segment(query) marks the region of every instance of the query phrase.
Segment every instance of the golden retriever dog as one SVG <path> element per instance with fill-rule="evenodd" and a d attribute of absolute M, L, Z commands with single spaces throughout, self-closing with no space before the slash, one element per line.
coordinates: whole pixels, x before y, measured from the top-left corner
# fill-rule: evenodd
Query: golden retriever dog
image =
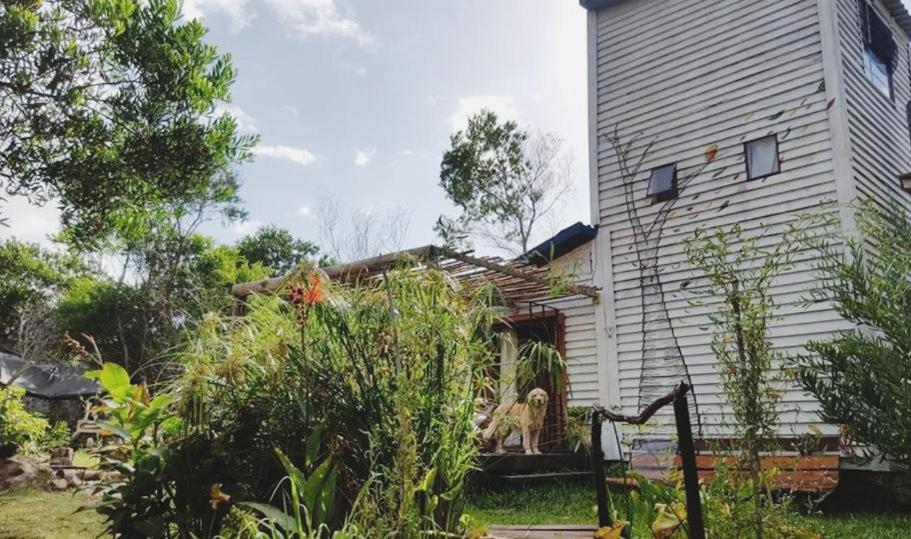
<path fill-rule="evenodd" d="M 501 454 L 505 452 L 504 445 L 505 440 L 513 430 L 521 430 L 525 454 L 540 454 L 538 447 L 539 436 L 542 429 L 547 409 L 548 395 L 546 391 L 540 388 L 535 388 L 528 393 L 525 403 L 508 402 L 500 404 L 493 412 L 491 422 L 484 432 L 483 436 L 485 440 L 496 439 L 496 453 Z"/>

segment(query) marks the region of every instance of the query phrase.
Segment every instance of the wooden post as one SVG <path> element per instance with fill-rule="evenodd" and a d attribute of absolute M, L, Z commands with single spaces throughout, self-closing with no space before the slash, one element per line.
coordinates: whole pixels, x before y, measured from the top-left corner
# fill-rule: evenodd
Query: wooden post
<path fill-rule="evenodd" d="M 598 409 L 592 409 L 592 415 L 591 438 L 591 455 L 593 472 L 595 483 L 599 527 L 611 526 L 610 515 L 611 511 L 604 469 L 604 454 L 602 448 L 601 434 L 602 432 L 602 417 Z"/>
<path fill-rule="evenodd" d="M 685 488 L 688 526 L 690 539 L 705 539 L 705 531 L 701 504 L 698 471 L 687 400 L 685 392 L 681 390 L 674 400 L 674 407 L 675 419 L 678 437 L 678 445 L 681 456 Z"/>

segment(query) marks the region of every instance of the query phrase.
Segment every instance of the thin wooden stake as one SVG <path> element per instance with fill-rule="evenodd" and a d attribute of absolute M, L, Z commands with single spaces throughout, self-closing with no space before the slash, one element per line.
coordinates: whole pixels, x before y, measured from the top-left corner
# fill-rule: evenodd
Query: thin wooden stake
<path fill-rule="evenodd" d="M 601 438 L 602 428 L 602 418 L 599 410 L 592 410 L 592 416 L 591 439 L 591 454 L 593 473 L 595 481 L 599 527 L 606 527 L 611 525 L 610 516 L 611 511 L 604 469 L 604 457 Z"/>

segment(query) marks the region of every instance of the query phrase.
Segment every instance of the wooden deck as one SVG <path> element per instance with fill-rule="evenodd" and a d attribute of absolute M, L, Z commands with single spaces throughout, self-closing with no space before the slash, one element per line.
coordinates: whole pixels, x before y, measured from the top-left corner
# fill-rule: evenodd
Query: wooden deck
<path fill-rule="evenodd" d="M 540 525 L 538 526 L 492 526 L 490 529 L 490 535 L 497 538 L 510 539 L 591 539 L 597 527 L 591 526 L 555 525 Z"/>

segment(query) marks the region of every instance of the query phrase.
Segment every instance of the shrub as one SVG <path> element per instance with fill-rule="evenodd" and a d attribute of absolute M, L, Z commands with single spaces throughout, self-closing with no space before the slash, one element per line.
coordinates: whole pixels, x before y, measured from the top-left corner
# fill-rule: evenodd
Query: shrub
<path fill-rule="evenodd" d="M 243 319 L 211 314 L 203 323 L 196 341 L 183 357 L 186 373 L 170 387 L 187 430 L 175 451 L 199 456 L 180 460 L 196 464 L 184 471 L 198 485 L 219 484 L 232 499 L 270 502 L 277 483 L 288 474 L 275 453 L 276 448 L 287 455 L 288 462 L 309 473 L 304 441 L 321 432 L 317 461 L 329 459 L 338 464 L 337 495 L 338 517 L 327 525 L 337 531 L 345 518 L 365 535 L 413 537 L 431 530 L 453 531 L 459 527 L 465 476 L 473 468 L 478 436 L 473 423 L 476 388 L 492 358 L 490 294 L 484 290 L 466 293 L 440 271 L 400 268 L 383 279 L 346 287 L 331 283 L 315 270 L 299 272 L 280 295 L 251 297 Z M 350 512 L 355 497 L 361 499 L 356 512 Z M 281 491 L 290 496 L 286 482 Z"/>
<path fill-rule="evenodd" d="M 791 264 L 795 243 L 794 232 L 789 230 L 769 247 L 762 247 L 762 237 L 748 236 L 739 224 L 708 233 L 700 228 L 686 244 L 686 252 L 690 263 L 702 271 L 706 283 L 694 292 L 703 299 L 693 303 L 713 302 L 709 317 L 715 327 L 711 348 L 718 362 L 725 398 L 733 413 L 733 447 L 719 448 L 736 452 L 736 464 L 731 474 L 726 474 L 721 458 L 716 464 L 719 472 L 709 489 L 730 509 L 725 517 L 716 521 L 715 527 L 725 531 L 720 536 L 779 537 L 789 510 L 771 498 L 772 480 L 777 471 L 763 468 L 762 455 L 776 449 L 778 418 L 777 408 L 783 377 L 776 363 L 782 359 L 773 349 L 768 334 L 769 322 L 775 318 L 775 301 L 769 290 L 775 281 Z"/>
<path fill-rule="evenodd" d="M 805 347 L 812 353 L 796 359 L 796 374 L 803 387 L 820 402 L 822 420 L 842 425 L 849 438 L 861 445 L 874 446 L 881 455 L 911 467 L 911 324 L 911 223 L 906 212 L 896 206 L 882 211 L 867 203 L 857 214 L 861 238 L 838 238 L 822 235 L 806 238 L 807 244 L 819 252 L 818 271 L 821 284 L 812 297 L 813 301 L 831 303 L 844 319 L 857 325 L 854 329 L 840 332 L 828 339 L 810 341 Z"/>
<path fill-rule="evenodd" d="M 0 388 L 0 445 L 11 443 L 20 449 L 29 452 L 35 452 L 40 448 L 42 439 L 46 436 L 49 426 L 48 421 L 39 415 L 30 413 L 25 409 L 24 401 L 25 389 L 14 386 Z"/>

